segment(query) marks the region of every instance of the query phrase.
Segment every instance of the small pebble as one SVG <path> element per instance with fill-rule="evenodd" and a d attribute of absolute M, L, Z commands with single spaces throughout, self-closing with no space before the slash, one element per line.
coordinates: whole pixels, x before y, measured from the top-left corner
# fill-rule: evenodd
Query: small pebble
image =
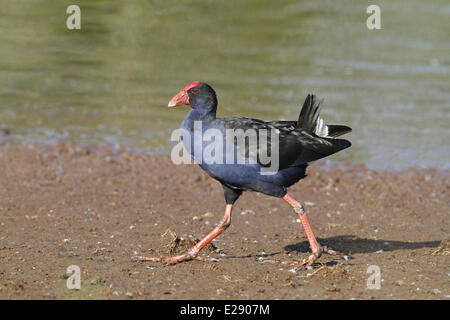
<path fill-rule="evenodd" d="M 211 212 L 207 212 L 203 214 L 202 217 L 204 218 L 213 217 L 213 214 Z"/>
<path fill-rule="evenodd" d="M 403 286 L 405 283 L 405 281 L 400 279 L 400 280 L 395 281 L 395 285 L 399 286 Z"/>
<path fill-rule="evenodd" d="M 441 294 L 441 291 L 439 289 L 435 288 L 431 290 L 431 293 L 435 295 L 437 295 Z"/>
<path fill-rule="evenodd" d="M 261 263 L 274 263 L 277 261 L 271 260 L 265 260 L 261 261 Z"/>
<path fill-rule="evenodd" d="M 287 271 L 294 274 L 298 273 L 296 272 L 298 271 L 294 268 L 290 269 Z"/>

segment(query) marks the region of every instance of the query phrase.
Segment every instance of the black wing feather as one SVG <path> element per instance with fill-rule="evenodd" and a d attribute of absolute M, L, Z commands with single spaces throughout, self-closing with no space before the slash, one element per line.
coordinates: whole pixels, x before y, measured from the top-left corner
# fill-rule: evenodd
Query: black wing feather
<path fill-rule="evenodd" d="M 259 132 L 264 128 L 268 134 L 267 144 L 254 146 L 250 149 L 258 150 L 257 154 L 251 152 L 246 143 L 244 150 L 238 150 L 242 155 L 257 161 L 260 165 L 265 166 L 259 159 L 258 155 L 260 151 L 270 155 L 271 145 L 271 136 L 273 129 L 278 136 L 279 140 L 279 160 L 280 170 L 292 166 L 299 166 L 318 159 L 328 156 L 348 147 L 352 144 L 348 140 L 333 138 L 351 131 L 350 127 L 338 125 L 327 125 L 329 137 L 322 137 L 315 134 L 317 122 L 319 118 L 322 101 L 317 102 L 315 95 L 309 94 L 305 100 L 299 116 L 298 121 L 266 121 L 257 119 L 245 118 L 225 118 L 216 120 L 222 121 L 225 129 L 242 129 L 244 133 L 249 129 L 253 129 Z"/>
<path fill-rule="evenodd" d="M 301 110 L 297 123 L 297 128 L 301 128 L 306 130 L 310 132 L 314 132 L 316 126 L 317 120 L 319 117 L 321 106 L 323 100 L 317 103 L 316 100 L 316 96 L 313 94 L 308 94 L 307 98 L 306 98 Z"/>
<path fill-rule="evenodd" d="M 271 129 L 275 129 L 278 135 L 279 141 L 279 168 L 283 169 L 293 165 L 298 166 L 325 157 L 345 148 L 351 145 L 349 142 L 341 139 L 325 138 L 320 137 L 307 130 L 299 129 L 295 126 L 296 121 L 266 121 L 248 118 L 223 118 L 224 126 L 228 129 L 240 129 L 244 132 L 250 129 L 255 129 L 258 133 L 261 128 L 267 130 L 268 136 L 268 140 L 266 145 L 257 145 L 256 149 L 270 155 L 271 145 Z M 265 164 L 260 161 L 257 154 L 251 154 L 249 149 L 255 150 L 255 148 L 249 148 L 246 143 L 245 150 L 239 150 L 240 154 L 248 158 L 251 158 L 263 166 L 267 166 L 270 164 Z M 234 141 L 235 146 L 237 141 Z"/>

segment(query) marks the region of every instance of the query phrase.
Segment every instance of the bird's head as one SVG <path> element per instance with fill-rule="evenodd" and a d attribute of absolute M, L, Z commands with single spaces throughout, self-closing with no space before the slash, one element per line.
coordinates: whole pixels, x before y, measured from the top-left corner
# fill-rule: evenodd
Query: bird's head
<path fill-rule="evenodd" d="M 189 105 L 195 109 L 205 109 L 216 108 L 217 104 L 217 100 L 215 92 L 208 84 L 198 81 L 194 81 L 189 83 L 170 100 L 167 107 L 176 107 L 184 105 Z"/>

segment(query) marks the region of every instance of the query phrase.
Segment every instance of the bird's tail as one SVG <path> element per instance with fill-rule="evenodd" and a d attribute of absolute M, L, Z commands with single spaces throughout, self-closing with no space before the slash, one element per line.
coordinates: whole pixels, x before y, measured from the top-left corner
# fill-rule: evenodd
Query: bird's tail
<path fill-rule="evenodd" d="M 320 111 L 323 100 L 317 102 L 315 94 L 308 94 L 303 105 L 298 119 L 296 128 L 306 130 L 317 135 L 317 136 L 329 138 L 334 138 L 340 136 L 353 130 L 350 127 L 342 125 L 328 125 L 324 124 L 323 120 L 320 116 Z"/>

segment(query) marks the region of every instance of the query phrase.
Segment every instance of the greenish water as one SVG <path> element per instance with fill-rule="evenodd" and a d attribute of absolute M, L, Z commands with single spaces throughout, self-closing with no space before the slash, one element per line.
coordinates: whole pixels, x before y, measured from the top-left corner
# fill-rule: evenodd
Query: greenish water
<path fill-rule="evenodd" d="M 348 136 L 354 147 L 332 157 L 383 169 L 399 169 L 411 166 L 427 166 L 449 169 L 450 103 L 450 3 L 444 0 L 422 1 L 262 1 L 101 1 L 0 0 L 0 127 L 11 132 L 6 138 L 17 142 L 40 139 L 51 142 L 59 139 L 76 141 L 87 144 L 109 142 L 121 147 L 167 152 L 171 147 L 170 135 L 187 113 L 187 108 L 167 109 L 167 101 L 189 82 L 195 80 L 207 82 L 216 89 L 219 100 L 218 116 L 245 116 L 266 119 L 296 119 L 301 105 L 307 93 L 313 92 L 326 99 L 322 113 L 327 123 L 348 124 L 355 130 Z M 66 25 L 66 7 L 75 3 L 81 7 L 81 30 L 67 30 Z M 366 26 L 366 7 L 375 3 L 381 7 L 381 30 L 368 30 Z"/>

